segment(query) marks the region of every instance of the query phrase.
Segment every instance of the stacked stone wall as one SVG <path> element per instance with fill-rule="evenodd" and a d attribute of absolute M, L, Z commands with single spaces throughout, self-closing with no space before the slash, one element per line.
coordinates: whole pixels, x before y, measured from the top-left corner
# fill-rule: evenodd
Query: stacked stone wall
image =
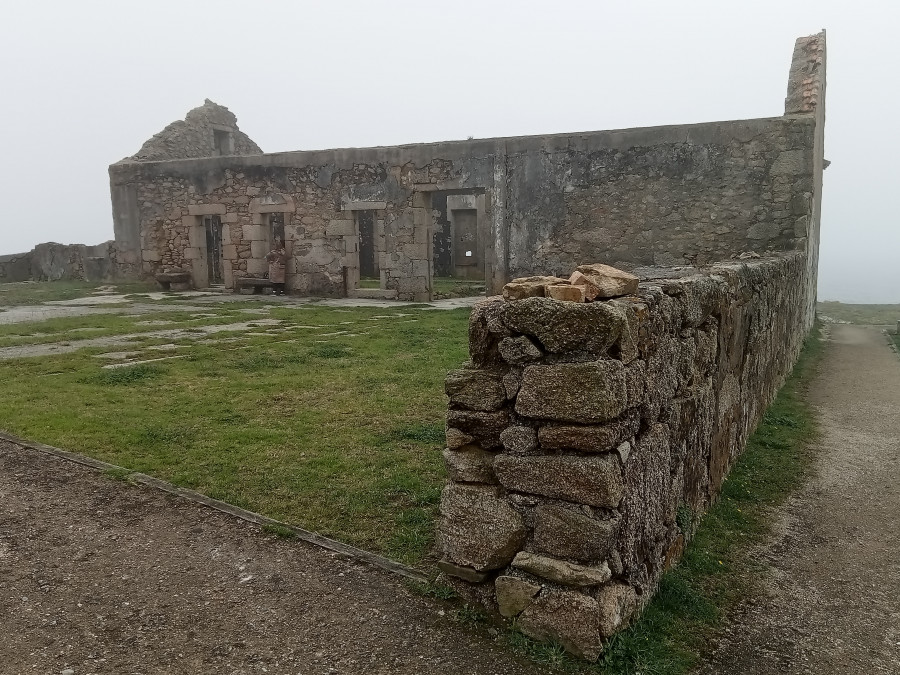
<path fill-rule="evenodd" d="M 283 213 L 288 260 L 287 287 L 296 294 L 340 296 L 347 292 L 347 270 L 359 269 L 358 238 L 353 210 L 365 209 L 376 212 L 375 230 L 377 261 L 385 289 L 396 291 L 400 299 L 429 300 L 432 223 L 426 189 L 448 178 L 448 169 L 440 160 L 421 169 L 377 164 L 357 164 L 345 169 L 322 167 L 247 167 L 242 170 L 224 168 L 199 175 L 178 164 L 161 163 L 150 168 L 139 164 L 117 165 L 116 172 L 135 190 L 136 222 L 140 233 L 142 274 L 147 277 L 169 269 L 195 270 L 195 284 L 202 273 L 205 242 L 200 219 L 205 215 L 218 215 L 223 225 L 224 284 L 231 288 L 235 277 L 262 277 L 268 272 L 265 259 L 273 240 L 266 214 L 273 211 Z"/>
<path fill-rule="evenodd" d="M 39 244 L 29 252 L 25 253 L 0 256 L 0 283 L 28 281 L 54 281 L 61 280 L 104 281 L 131 276 L 129 269 L 119 263 L 118 251 L 113 240 L 94 246 L 79 244 L 66 245 L 53 242 Z"/>
<path fill-rule="evenodd" d="M 645 276 L 636 295 L 584 304 L 537 297 L 508 301 L 496 296 L 474 306 L 470 322 L 470 362 L 446 378 L 449 405 L 445 456 L 450 480 L 442 495 L 439 538 L 444 573 L 465 595 L 504 617 L 515 617 L 519 628 L 535 638 L 557 640 L 584 658 L 597 659 L 604 639 L 619 631 L 652 595 L 663 572 L 679 558 L 697 520 L 717 497 L 728 471 L 795 362 L 806 335 L 806 255 L 800 252 L 707 268 L 658 270 Z"/>

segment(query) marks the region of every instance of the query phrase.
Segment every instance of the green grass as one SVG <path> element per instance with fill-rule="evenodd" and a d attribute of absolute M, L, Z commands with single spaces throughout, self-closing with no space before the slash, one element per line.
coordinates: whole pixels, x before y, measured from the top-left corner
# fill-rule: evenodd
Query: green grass
<path fill-rule="evenodd" d="M 279 538 L 286 539 L 294 539 L 297 535 L 295 531 L 286 526 L 276 523 L 266 523 L 261 526 L 261 528 L 264 533 L 271 534 Z"/>
<path fill-rule="evenodd" d="M 851 304 L 833 301 L 818 302 L 818 313 L 839 321 L 843 321 L 855 324 L 878 325 L 889 325 L 895 327 L 900 319 L 900 304 Z"/>
<path fill-rule="evenodd" d="M 106 283 L 75 281 L 54 281 L 52 282 L 34 282 L 0 283 L 0 307 L 27 305 L 35 305 L 49 301 L 67 300 L 90 296 L 98 287 L 114 286 L 116 294 L 139 293 L 160 290 L 156 283 L 140 282 L 128 282 Z"/>
<path fill-rule="evenodd" d="M 442 378 L 466 358 L 468 310 L 425 311 L 403 307 L 404 317 L 375 319 L 391 312 L 382 308 L 337 308 L 305 305 L 273 308 L 269 316 L 282 320 L 283 333 L 253 336 L 239 331 L 216 334 L 214 345 L 179 339 L 177 353 L 188 358 L 107 370 L 95 355 L 110 350 L 97 347 L 59 355 L 0 362 L 2 427 L 17 435 L 54 445 L 158 477 L 257 512 L 413 564 L 422 563 L 431 546 L 440 491 L 445 479 L 441 453 L 446 405 Z M 243 314 L 231 304 L 210 309 L 215 318 L 191 319 L 182 310 L 134 317 L 100 315 L 86 318 L 104 331 L 121 334 L 135 332 L 135 322 L 169 316 L 181 324 L 142 328 L 153 330 L 265 318 Z M 54 330 L 56 337 L 78 335 L 81 318 L 2 327 L 0 339 Z M 172 339 L 140 336 L 111 350 L 140 351 L 140 358 L 156 358 L 170 354 L 146 348 Z"/>
<path fill-rule="evenodd" d="M 793 372 L 769 409 L 725 482 L 718 502 L 713 505 L 698 525 L 696 533 L 679 564 L 663 576 L 659 590 L 636 623 L 610 640 L 598 664 L 585 664 L 565 654 L 560 646 L 537 643 L 512 630 L 503 635 L 506 644 L 518 653 L 560 672 L 573 673 L 684 675 L 692 670 L 725 618 L 738 602 L 758 591 L 759 580 L 767 571 L 752 555 L 753 547 L 762 543 L 769 534 L 774 511 L 806 479 L 811 469 L 813 457 L 810 443 L 815 433 L 813 414 L 804 397 L 824 346 L 816 332 L 808 341 Z M 679 513 L 678 518 L 688 527 L 690 514 Z"/>

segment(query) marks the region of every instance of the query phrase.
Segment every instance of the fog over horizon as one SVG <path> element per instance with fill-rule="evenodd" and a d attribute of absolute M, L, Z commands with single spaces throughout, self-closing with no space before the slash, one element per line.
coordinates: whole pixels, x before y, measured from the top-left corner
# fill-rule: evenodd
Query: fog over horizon
<path fill-rule="evenodd" d="M 7 158 L 0 170 L 5 216 L 0 229 L 0 255 L 27 251 L 40 242 L 97 244 L 113 237 L 107 166 L 136 152 L 144 141 L 208 98 L 231 109 L 241 127 L 265 152 L 387 145 L 459 139 L 573 132 L 781 116 L 795 38 L 828 30 L 825 156 L 832 163 L 824 175 L 819 299 L 900 304 L 900 223 L 888 197 L 895 194 L 900 135 L 895 131 L 893 86 L 900 62 L 893 33 L 900 17 L 900 3 L 872 0 L 850 4 L 833 1 L 667 2 L 482 2 L 463 0 L 450 4 L 348 0 L 329 3 L 270 0 L 254 4 L 232 0 L 140 3 L 105 0 L 34 0 L 0 7 L 0 88 L 4 95 L 0 142 Z"/>

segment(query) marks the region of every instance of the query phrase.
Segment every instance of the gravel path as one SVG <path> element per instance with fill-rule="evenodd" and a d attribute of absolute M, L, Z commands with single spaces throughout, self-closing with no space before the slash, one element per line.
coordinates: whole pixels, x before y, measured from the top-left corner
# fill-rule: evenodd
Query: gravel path
<path fill-rule="evenodd" d="M 271 673 L 280 675 L 340 673 L 393 674 L 420 673 L 526 675 L 541 672 L 449 620 L 449 608 L 411 593 L 398 577 L 296 540 L 286 540 L 263 534 L 258 527 L 152 489 L 128 484 L 84 467 L 0 440 L 0 674 L 57 674 L 71 668 L 76 675 L 222 674 Z"/>
<path fill-rule="evenodd" d="M 715 647 L 711 660 L 698 671 L 706 675 L 729 673 L 748 675 L 779 673 L 851 674 L 900 673 L 900 439 L 900 360 L 889 348 L 881 331 L 867 326 L 833 325 L 826 355 L 811 392 L 822 433 L 815 477 L 786 505 L 771 542 L 759 553 L 775 570 L 766 581 L 766 596 L 742 607 Z"/>

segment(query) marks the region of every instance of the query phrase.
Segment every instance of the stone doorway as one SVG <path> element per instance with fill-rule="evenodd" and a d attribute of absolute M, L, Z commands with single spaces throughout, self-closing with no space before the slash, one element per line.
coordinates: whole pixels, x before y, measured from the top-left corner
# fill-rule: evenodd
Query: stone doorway
<path fill-rule="evenodd" d="M 206 240 L 206 251 L 208 278 L 208 283 L 210 286 L 221 285 L 224 283 L 224 278 L 222 260 L 222 223 L 219 215 L 210 215 L 203 218 Z"/>
<path fill-rule="evenodd" d="M 375 279 L 379 277 L 379 267 L 377 257 L 375 235 L 375 212 L 371 210 L 360 210 L 355 212 L 359 236 L 359 271 L 361 279 Z"/>
<path fill-rule="evenodd" d="M 454 190 L 452 191 L 437 191 L 431 194 L 431 208 L 434 219 L 433 249 L 434 253 L 434 272 L 436 277 L 481 280 L 485 279 L 486 269 L 486 252 L 485 239 L 487 232 L 486 199 L 482 192 Z"/>

